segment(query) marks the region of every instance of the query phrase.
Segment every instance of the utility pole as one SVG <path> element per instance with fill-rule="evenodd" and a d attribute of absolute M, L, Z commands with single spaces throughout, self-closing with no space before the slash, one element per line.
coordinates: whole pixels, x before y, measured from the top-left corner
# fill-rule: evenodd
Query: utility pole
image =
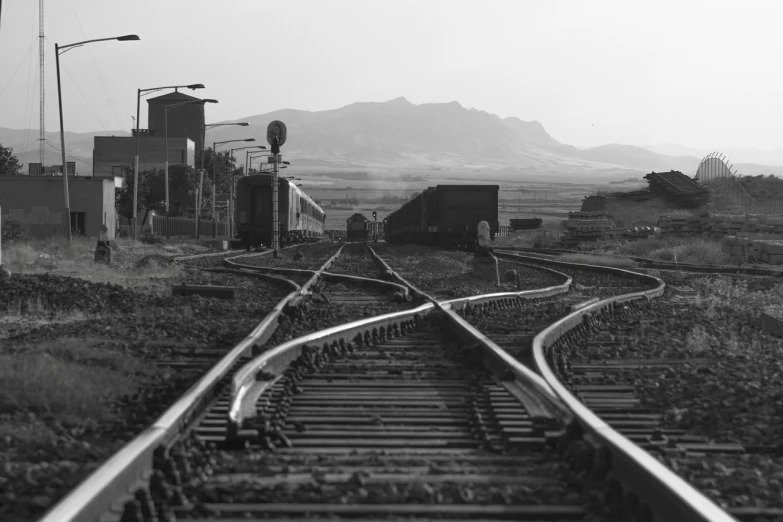
<path fill-rule="evenodd" d="M 39 140 L 39 157 L 42 167 L 45 163 L 44 157 L 45 155 L 45 83 L 44 65 L 45 61 L 44 54 L 44 0 L 39 0 L 39 65 L 40 69 L 39 73 L 40 107 Z M 2 5 L 0 5 L 0 10 L 2 9 Z"/>

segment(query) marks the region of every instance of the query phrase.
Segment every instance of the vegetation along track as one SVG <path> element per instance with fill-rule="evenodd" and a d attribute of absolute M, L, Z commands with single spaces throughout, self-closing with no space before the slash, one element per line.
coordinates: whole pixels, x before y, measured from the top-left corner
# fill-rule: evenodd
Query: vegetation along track
<path fill-rule="evenodd" d="M 562 283 L 541 290 L 479 296 L 428 304 L 317 331 L 288 341 L 249 360 L 231 379 L 231 390 L 203 409 L 215 386 L 201 390 L 201 397 L 185 397 L 179 411 L 173 410 L 126 449 L 124 458 L 116 457 L 70 497 L 60 513 L 52 512 L 48 520 L 94 520 L 113 506 L 115 519 L 146 520 L 156 512 L 159 518 L 242 519 L 256 515 L 269 519 L 390 517 L 562 520 L 651 520 L 649 505 L 658 520 L 729 520 L 722 511 L 639 448 L 609 428 L 574 400 L 548 368 L 542 339 L 566 334 L 575 318 L 612 302 L 660 295 L 662 285 L 585 306 L 533 339 L 533 352 L 541 377 L 528 369 L 452 311 L 468 308 L 509 307 L 534 298 L 545 299 L 568 291 L 569 278 L 556 274 Z M 235 354 L 264 351 L 252 338 L 233 350 Z M 385 266 L 384 274 L 404 284 L 406 280 Z M 413 297 L 427 297 L 421 290 L 411 286 Z M 577 265 L 558 263 L 561 268 L 586 269 Z M 313 292 L 315 278 L 301 290 Z M 154 471 L 140 484 L 141 471 Z M 604 269 L 608 273 L 630 275 L 619 270 Z M 615 289 L 640 289 L 632 284 Z M 92 517 L 73 518 L 79 512 Z M 544 448 L 555 446 L 557 455 Z"/>
<path fill-rule="evenodd" d="M 783 389 L 775 380 L 782 370 L 778 357 L 782 344 L 759 329 L 735 323 L 744 321 L 722 316 L 706 306 L 685 306 L 679 295 L 669 294 L 652 302 L 640 300 L 605 310 L 559 339 L 549 349 L 548 362 L 570 393 L 610 426 L 649 452 L 740 520 L 783 521 L 783 446 L 780 442 Z M 743 336 L 737 340 L 738 325 Z"/>
<path fill-rule="evenodd" d="M 0 473 L 0 520 L 34 521 L 120 447 L 135 438 L 225 355 L 226 349 L 241 341 L 292 287 L 287 281 L 253 274 L 237 274 L 192 269 L 192 263 L 204 265 L 223 256 L 201 257 L 186 261 L 175 277 L 151 280 L 139 291 L 112 284 L 98 284 L 72 277 L 19 274 L 5 283 L 0 291 L 0 309 L 4 312 L 16 306 L 48 310 L 56 319 L 39 324 L 23 321 L 4 331 L 0 342 L 3 346 L 0 400 L 2 413 L 24 411 L 25 418 L 2 421 L 13 429 L 3 443 Z M 233 300 L 172 295 L 172 284 L 233 286 L 235 293 Z M 44 428 L 53 425 L 52 441 Z"/>
<path fill-rule="evenodd" d="M 177 386 L 167 386 L 165 395 L 159 387 L 150 387 L 140 394 L 136 403 L 148 403 L 148 408 L 131 407 L 133 422 L 122 427 L 125 442 L 137 437 L 111 459 L 79 489 L 88 496 L 95 494 L 105 499 L 116 493 L 111 491 L 117 484 L 99 484 L 109 476 L 119 483 L 134 476 L 137 470 L 151 467 L 149 448 L 154 442 L 176 437 L 180 426 L 185 424 L 223 390 L 224 385 L 244 358 L 298 335 L 369 315 L 413 307 L 406 288 L 386 282 L 324 275 L 317 285 L 314 270 L 306 282 L 299 278 L 297 285 L 285 270 L 259 270 L 260 261 L 255 267 L 236 263 L 259 257 L 267 257 L 270 253 L 237 256 L 236 252 L 194 256 L 178 259 L 183 265 L 208 271 L 195 271 L 183 282 L 188 284 L 225 285 L 235 286 L 238 298 L 232 301 L 194 297 L 185 298 L 221 312 L 210 315 L 187 314 L 175 323 L 183 325 L 180 330 L 171 329 L 158 310 L 153 308 L 147 321 L 159 326 L 157 344 L 169 336 L 181 346 L 179 350 L 160 350 L 154 354 L 173 370 L 168 373 Z M 81 520 L 96 513 L 78 490 L 50 512 L 48 520 Z M 213 329 L 222 335 L 210 350 L 196 349 L 191 340 L 200 330 L 209 329 L 213 321 L 223 326 Z M 333 244 L 296 247 L 308 258 L 327 250 L 334 257 L 338 248 Z M 186 390 L 181 399 L 154 422 L 154 418 Z M 46 469 L 40 469 L 40 476 L 46 475 Z M 335 306 L 342 300 L 345 306 Z M 227 348 L 236 344 L 232 351 Z"/>

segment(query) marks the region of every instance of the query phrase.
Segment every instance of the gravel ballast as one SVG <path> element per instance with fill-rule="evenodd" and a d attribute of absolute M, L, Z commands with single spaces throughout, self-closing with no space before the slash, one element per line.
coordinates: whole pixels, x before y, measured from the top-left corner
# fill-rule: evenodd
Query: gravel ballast
<path fill-rule="evenodd" d="M 489 281 L 478 278 L 473 275 L 473 254 L 417 245 L 400 245 L 379 243 L 371 245 L 378 255 L 412 284 L 421 290 L 439 299 L 449 299 L 491 293 L 520 291 L 547 287 L 562 284 L 566 279 L 546 271 L 498 260 L 499 286 Z M 505 273 L 510 270 L 515 270 L 521 279 L 519 287 L 512 281 L 506 280 Z"/>

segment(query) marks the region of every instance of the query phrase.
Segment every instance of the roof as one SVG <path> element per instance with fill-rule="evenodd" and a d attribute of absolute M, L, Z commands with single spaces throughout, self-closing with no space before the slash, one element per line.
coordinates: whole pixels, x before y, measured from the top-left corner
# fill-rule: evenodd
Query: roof
<path fill-rule="evenodd" d="M 0 181 L 10 180 L 14 181 L 19 180 L 29 181 L 52 180 L 57 180 L 62 182 L 62 174 L 58 173 L 57 175 L 44 175 L 40 176 L 20 175 L 0 176 Z M 89 181 L 108 181 L 114 184 L 114 177 L 90 176 L 68 174 L 68 182 L 76 181 L 80 181 L 84 182 Z"/>
<path fill-rule="evenodd" d="M 147 100 L 148 103 L 165 103 L 183 101 L 199 100 L 200 99 L 180 92 L 173 92 L 153 98 Z"/>
<path fill-rule="evenodd" d="M 358 220 L 369 221 L 363 214 L 359 213 L 356 213 L 349 217 L 347 221 L 354 221 Z"/>
<path fill-rule="evenodd" d="M 670 192 L 680 193 L 681 195 L 701 194 L 706 191 L 699 184 L 689 177 L 677 171 L 670 171 L 672 172 L 658 173 L 654 172 L 645 176 L 645 179 L 648 179 L 650 183 L 657 183 L 664 187 Z"/>

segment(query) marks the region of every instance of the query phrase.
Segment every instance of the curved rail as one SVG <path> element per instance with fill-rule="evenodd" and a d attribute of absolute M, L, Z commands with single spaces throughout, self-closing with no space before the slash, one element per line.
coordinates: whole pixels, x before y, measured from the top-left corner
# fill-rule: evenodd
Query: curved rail
<path fill-rule="evenodd" d="M 312 284 L 316 275 L 303 288 L 293 291 L 280 300 L 261 322 L 188 390 L 151 425 L 110 457 L 45 514 L 38 522 L 80 522 L 99 519 L 112 508 L 119 499 L 127 498 L 129 489 L 140 480 L 148 478 L 152 471 L 154 454 L 159 447 L 165 446 L 179 435 L 182 430 L 214 397 L 214 387 L 240 359 L 252 351 L 254 345 L 266 342 L 272 335 L 277 325 L 279 317 L 288 304 L 300 295 L 304 288 Z M 221 252 L 177 257 L 174 261 L 180 261 L 225 255 Z M 342 248 L 322 266 L 322 270 L 329 267 L 341 253 Z"/>
<path fill-rule="evenodd" d="M 653 289 L 608 298 L 584 307 L 557 321 L 539 333 L 533 340 L 533 353 L 536 366 L 549 386 L 574 415 L 576 423 L 569 432 L 580 437 L 585 433 L 592 438 L 594 460 L 588 466 L 595 470 L 603 465 L 600 454 L 608 455 L 614 477 L 625 484 L 649 506 L 654 506 L 655 519 L 660 521 L 707 522 L 735 522 L 735 519 L 662 464 L 650 454 L 613 429 L 592 412 L 566 389 L 549 366 L 547 356 L 557 341 L 576 328 L 590 323 L 593 315 L 605 313 L 613 307 L 624 302 L 640 299 L 649 299 L 662 296 L 666 285 L 658 278 L 654 278 L 660 283 Z M 634 272 L 618 269 L 608 269 L 629 274 Z M 652 277 L 636 274 L 646 278 Z"/>
<path fill-rule="evenodd" d="M 677 263 L 657 260 L 635 256 L 626 256 L 596 252 L 590 252 L 560 249 L 530 248 L 502 248 L 495 252 L 503 253 L 524 252 L 551 255 L 575 254 L 590 255 L 620 259 L 628 259 L 638 264 L 640 268 L 667 270 L 673 270 L 700 273 L 733 274 L 783 277 L 783 271 L 762 268 L 719 265 L 713 266 Z"/>
<path fill-rule="evenodd" d="M 315 332 L 289 341 L 270 350 L 250 361 L 235 374 L 232 381 L 232 391 L 228 414 L 228 438 L 237 437 L 245 421 L 256 416 L 256 400 L 282 373 L 286 368 L 306 351 L 306 347 L 312 347 L 316 356 L 332 350 L 351 350 L 354 343 L 362 343 L 374 337 L 386 337 L 388 329 L 399 332 L 420 321 L 423 314 L 427 314 L 435 308 L 431 302 L 414 309 L 365 319 Z"/>

